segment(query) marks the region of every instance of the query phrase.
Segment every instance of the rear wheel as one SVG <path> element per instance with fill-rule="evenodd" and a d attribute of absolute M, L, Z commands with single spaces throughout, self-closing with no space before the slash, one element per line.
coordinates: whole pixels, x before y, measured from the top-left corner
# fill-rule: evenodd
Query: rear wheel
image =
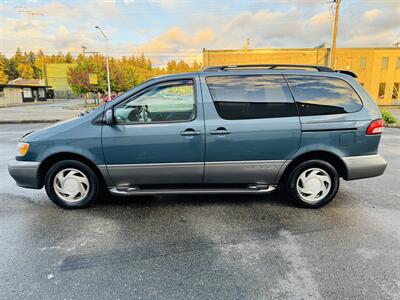
<path fill-rule="evenodd" d="M 87 206 L 94 202 L 99 197 L 100 191 L 100 182 L 94 171 L 88 166 L 80 161 L 70 160 L 65 160 L 55 163 L 47 172 L 45 178 L 45 188 L 48 196 L 55 204 L 64 208 L 82 208 Z"/>
<path fill-rule="evenodd" d="M 291 172 L 286 183 L 286 188 L 291 199 L 297 206 L 312 208 L 318 208 L 332 201 L 337 193 L 339 188 L 339 175 L 336 169 L 328 162 L 320 160 L 312 160 L 299 163 Z"/>

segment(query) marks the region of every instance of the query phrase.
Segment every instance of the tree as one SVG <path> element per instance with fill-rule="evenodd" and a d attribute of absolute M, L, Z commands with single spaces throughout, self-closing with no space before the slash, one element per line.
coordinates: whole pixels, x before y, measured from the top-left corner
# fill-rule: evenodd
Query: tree
<path fill-rule="evenodd" d="M 22 63 L 17 66 L 17 70 L 19 75 L 19 77 L 26 79 L 33 79 L 35 74 L 32 66 L 28 64 L 24 64 Z"/>
<path fill-rule="evenodd" d="M 0 84 L 7 84 L 8 82 L 8 75 L 6 73 L 7 64 L 7 60 L 5 56 L 0 53 Z"/>

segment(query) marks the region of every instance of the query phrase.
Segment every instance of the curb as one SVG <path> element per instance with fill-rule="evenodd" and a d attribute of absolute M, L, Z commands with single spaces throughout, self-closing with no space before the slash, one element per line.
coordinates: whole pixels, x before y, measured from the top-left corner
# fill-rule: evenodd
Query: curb
<path fill-rule="evenodd" d="M 1 125 L 6 124 L 27 124 L 34 123 L 32 124 L 41 123 L 53 123 L 63 121 L 62 119 L 56 119 L 52 120 L 12 120 L 8 121 L 0 120 L 0 123 Z"/>

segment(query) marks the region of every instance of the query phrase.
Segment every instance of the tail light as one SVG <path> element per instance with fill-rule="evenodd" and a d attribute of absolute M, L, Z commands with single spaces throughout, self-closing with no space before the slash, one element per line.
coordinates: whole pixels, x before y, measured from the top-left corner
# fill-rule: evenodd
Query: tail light
<path fill-rule="evenodd" d="M 384 121 L 383 119 L 379 119 L 371 122 L 368 127 L 366 133 L 368 135 L 375 135 L 383 133 L 384 127 Z"/>

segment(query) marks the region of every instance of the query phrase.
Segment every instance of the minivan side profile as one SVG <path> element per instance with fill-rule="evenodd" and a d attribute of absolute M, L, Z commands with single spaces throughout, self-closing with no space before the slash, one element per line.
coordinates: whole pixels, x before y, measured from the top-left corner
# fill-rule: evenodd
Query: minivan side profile
<path fill-rule="evenodd" d="M 19 186 L 38 189 L 44 186 L 49 197 L 55 204 L 65 208 L 81 208 L 91 204 L 104 193 L 120 195 L 187 194 L 195 193 L 214 194 L 232 193 L 255 194 L 269 193 L 282 186 L 294 204 L 302 207 L 317 208 L 329 203 L 338 191 L 340 179 L 352 180 L 382 175 L 387 164 L 378 151 L 384 124 L 376 104 L 349 71 L 338 72 L 326 67 L 290 65 L 244 65 L 209 67 L 200 72 L 169 75 L 153 78 L 87 114 L 25 135 L 18 143 L 16 159 L 9 163 L 9 172 Z"/>

